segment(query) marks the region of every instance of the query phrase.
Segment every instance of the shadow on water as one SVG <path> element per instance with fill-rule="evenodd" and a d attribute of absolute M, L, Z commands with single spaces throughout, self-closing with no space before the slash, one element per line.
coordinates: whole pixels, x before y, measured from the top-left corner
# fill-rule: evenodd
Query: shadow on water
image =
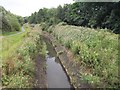
<path fill-rule="evenodd" d="M 53 46 L 52 45 L 49 39 L 45 37 L 42 37 L 46 43 L 47 45 L 47 51 L 48 49 L 46 57 L 47 71 L 47 78 L 48 88 L 69 88 L 70 89 L 71 88 L 72 90 L 72 85 L 70 83 L 66 73 L 60 63 L 59 57 L 58 59 L 57 56 Z"/>

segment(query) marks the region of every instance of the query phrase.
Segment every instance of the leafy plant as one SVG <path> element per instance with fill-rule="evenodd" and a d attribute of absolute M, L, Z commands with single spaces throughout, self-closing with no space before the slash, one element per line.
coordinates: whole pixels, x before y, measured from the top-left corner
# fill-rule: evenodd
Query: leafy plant
<path fill-rule="evenodd" d="M 118 64 L 117 66 L 118 60 L 118 35 L 105 31 L 107 30 L 99 29 L 95 30 L 90 28 L 80 27 L 73 26 L 67 25 L 63 25 L 59 24 L 54 27 L 53 31 L 55 35 L 54 35 L 59 41 L 59 38 L 62 42 L 61 43 L 70 49 L 74 54 L 77 58 L 75 58 L 79 60 L 75 60 L 78 62 L 84 65 L 81 66 L 88 67 L 93 70 L 92 71 L 91 74 L 92 76 L 90 77 L 89 73 L 87 77 L 86 75 L 85 78 L 89 79 L 89 82 L 92 83 L 91 81 L 93 81 L 94 85 L 96 82 L 98 85 L 101 85 L 101 83 L 99 84 L 99 82 L 104 82 L 102 83 L 106 82 L 105 87 L 117 87 L 117 84 L 120 82 L 116 79 L 118 79 L 118 74 L 117 69 L 118 71 Z M 96 80 L 98 81 L 95 81 Z"/>

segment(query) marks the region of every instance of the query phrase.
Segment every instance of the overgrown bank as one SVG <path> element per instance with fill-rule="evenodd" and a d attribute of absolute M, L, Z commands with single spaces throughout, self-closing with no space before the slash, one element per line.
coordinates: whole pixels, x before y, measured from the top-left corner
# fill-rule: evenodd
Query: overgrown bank
<path fill-rule="evenodd" d="M 75 75 L 73 72 L 73 76 L 76 75 L 84 81 L 86 81 L 92 85 L 94 87 L 118 87 L 119 82 L 118 75 L 118 35 L 111 33 L 110 33 L 105 30 L 93 30 L 89 28 L 72 26 L 69 25 L 59 24 L 55 26 L 51 26 L 48 30 L 48 32 L 52 33 L 60 42 L 74 53 L 74 57 L 73 55 L 74 60 L 72 61 L 73 65 L 70 66 L 72 67 L 77 66 L 77 72 Z M 77 78 L 76 79 L 75 77 L 74 82 L 77 82 Z"/>
<path fill-rule="evenodd" d="M 34 28 L 35 29 L 27 33 L 26 34 L 23 41 L 22 40 L 22 45 L 17 49 L 16 49 L 15 53 L 11 56 L 2 61 L 2 86 L 5 88 L 26 88 L 35 87 L 35 83 L 36 84 L 34 80 L 35 76 L 35 68 L 36 70 L 35 65 L 35 60 L 38 54 L 42 55 L 44 58 L 45 54 L 45 46 L 44 42 L 40 39 L 40 36 L 41 32 L 40 32 Z"/>

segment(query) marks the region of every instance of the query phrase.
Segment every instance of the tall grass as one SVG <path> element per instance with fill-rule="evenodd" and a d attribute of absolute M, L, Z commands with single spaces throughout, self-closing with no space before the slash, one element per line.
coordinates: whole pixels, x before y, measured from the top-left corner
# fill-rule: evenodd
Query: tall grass
<path fill-rule="evenodd" d="M 14 49 L 11 50 L 16 50 L 12 53 L 12 51 L 8 51 L 13 54 L 11 54 L 7 56 L 4 60 L 3 62 L 2 60 L 2 85 L 7 88 L 30 88 L 34 86 L 34 82 L 33 78 L 34 80 L 35 66 L 35 62 L 36 54 L 37 56 L 39 52 L 44 53 L 45 51 L 45 45 L 42 40 L 41 42 L 40 35 L 40 33 L 35 31 L 33 31 L 27 30 L 31 32 L 27 33 L 24 33 L 24 34 L 11 37 L 12 41 L 13 39 L 14 41 L 15 42 L 10 44 L 12 45 L 16 44 Z M 5 48 L 6 52 L 3 53 L 6 53 L 7 52 L 7 48 L 6 50 Z M 25 41 L 20 41 L 23 39 Z M 29 29 L 31 28 L 27 28 L 25 29 Z M 17 39 L 14 38 L 16 37 Z"/>
<path fill-rule="evenodd" d="M 99 29 L 95 30 L 90 28 L 81 27 L 65 25 L 64 26 L 60 24 L 54 27 L 56 28 L 53 29 L 53 33 L 56 37 L 59 40 L 67 47 L 71 49 L 71 50 L 75 55 L 76 56 L 78 61 L 84 66 L 88 67 L 93 71 L 90 73 L 83 73 L 82 76 L 83 78 L 89 80 L 87 81 L 91 83 L 98 84 L 99 86 L 100 82 L 104 83 L 101 85 L 105 85 L 105 87 L 117 87 L 118 83 L 119 83 L 118 76 L 118 40 L 118 35 L 108 32 L 106 31 L 108 30 Z M 91 81 L 92 79 L 92 83 Z M 96 78 L 98 79 L 95 79 Z"/>

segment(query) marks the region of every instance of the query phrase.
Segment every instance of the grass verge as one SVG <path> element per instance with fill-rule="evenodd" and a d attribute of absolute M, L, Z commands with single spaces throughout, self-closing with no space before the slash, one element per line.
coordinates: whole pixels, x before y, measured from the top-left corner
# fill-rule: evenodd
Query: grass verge
<path fill-rule="evenodd" d="M 2 45 L 2 49 L 1 50 L 3 51 L 0 51 L 0 56 L 4 59 L 8 57 L 8 56 L 12 56 L 10 55 L 15 51 L 16 47 L 17 49 L 18 47 L 21 43 L 24 38 L 30 30 L 29 28 L 25 27 L 23 28 L 25 28 L 25 32 L 18 34 L 17 34 L 13 36 L 8 36 L 10 35 L 6 36 L 3 36 L 1 41 Z"/>
<path fill-rule="evenodd" d="M 3 61 L 2 62 L 2 86 L 6 88 L 32 88 L 34 86 L 34 82 L 33 78 L 34 80 L 35 66 L 35 59 L 37 54 L 38 56 L 38 53 L 45 55 L 43 54 L 45 51 L 45 46 L 43 42 L 43 40 L 42 42 L 40 38 L 40 34 L 39 32 L 34 30 L 30 31 L 30 27 L 26 27 L 25 25 L 25 29 L 28 29 L 23 33 L 15 36 L 9 37 L 11 38 L 6 37 L 6 39 L 12 40 L 13 42 L 8 43 L 12 46 L 11 49 L 7 50 L 6 48 L 5 50 L 3 54 L 4 55 L 5 53 L 9 53 L 10 54 L 6 56 L 5 54 L 4 58 L 5 57 Z M 3 47 L 5 48 L 7 47 Z"/>

